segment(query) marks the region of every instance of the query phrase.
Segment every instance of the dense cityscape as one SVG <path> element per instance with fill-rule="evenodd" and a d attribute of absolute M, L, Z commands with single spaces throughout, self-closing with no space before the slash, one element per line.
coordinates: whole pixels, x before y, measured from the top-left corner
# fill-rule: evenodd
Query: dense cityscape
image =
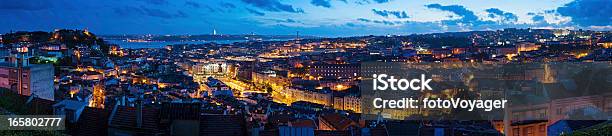
<path fill-rule="evenodd" d="M 590 120 L 582 121 L 557 119 L 541 120 L 478 120 L 464 121 L 442 120 L 403 120 L 423 113 L 382 116 L 375 120 L 366 120 L 360 117 L 363 111 L 359 84 L 366 78 L 362 73 L 364 62 L 393 62 L 411 64 L 429 63 L 446 64 L 460 63 L 497 64 L 513 64 L 565 62 L 586 63 L 612 63 L 612 32 L 608 31 L 553 29 L 523 29 L 509 28 L 493 31 L 450 32 L 425 34 L 345 37 L 331 38 L 295 35 L 289 36 L 272 36 L 244 35 L 223 35 L 216 32 L 197 36 L 162 35 L 122 36 L 101 36 L 87 30 L 56 29 L 50 32 L 27 32 L 21 31 L 2 34 L 0 41 L 0 88 L 2 95 L 0 110 L 3 115 L 66 115 L 66 131 L 34 131 L 28 135 L 261 135 L 280 135 L 298 132 L 302 134 L 319 135 L 433 135 L 442 132 L 447 135 L 558 135 L 571 132 L 575 134 L 611 134 L 612 126 L 608 120 Z M 607 114 L 612 111 L 612 98 L 609 89 L 612 84 L 609 76 L 600 82 L 605 94 L 594 96 L 581 96 L 580 99 L 596 100 L 598 108 Z M 199 41 L 182 44 L 171 44 L 160 47 L 132 47 L 109 42 L 109 38 L 127 43 L 150 42 L 163 44 L 168 40 Z M 579 103 L 575 108 L 561 111 L 541 105 L 535 112 L 543 111 L 542 116 L 551 117 L 557 113 L 581 108 Z M 537 84 L 564 83 L 553 79 L 542 78 Z M 546 77 L 549 72 L 545 66 L 532 74 Z M 433 96 L 448 95 L 448 91 L 427 94 Z M 228 43 L 214 42 L 228 39 L 240 41 Z M 511 114 L 528 113 L 523 110 L 513 110 Z M 13 134 L 21 131 L 3 131 L 2 134 Z M 553 103 L 562 101 L 550 98 L 546 102 Z M 471 80 L 483 84 L 486 80 Z M 498 80 L 516 80 L 502 77 Z M 455 89 L 453 95 L 462 90 Z"/>

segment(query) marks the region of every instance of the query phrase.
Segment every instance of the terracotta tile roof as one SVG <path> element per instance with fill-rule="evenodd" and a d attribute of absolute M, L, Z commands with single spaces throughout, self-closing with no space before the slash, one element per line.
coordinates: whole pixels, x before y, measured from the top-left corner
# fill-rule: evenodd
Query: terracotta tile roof
<path fill-rule="evenodd" d="M 374 128 L 370 128 L 370 135 L 373 136 L 387 136 L 388 134 L 386 129 L 382 127 L 378 127 Z"/>
<path fill-rule="evenodd" d="M 357 126 L 357 123 L 356 123 L 352 120 L 348 118 L 343 117 L 337 114 L 335 114 L 331 113 L 333 114 L 329 114 L 321 115 L 319 119 L 319 120 L 328 123 L 337 130 L 345 130 L 345 129 L 350 127 L 351 126 Z"/>
<path fill-rule="evenodd" d="M 291 115 L 287 114 L 273 114 L 268 117 L 268 121 L 269 123 L 278 125 L 281 124 L 287 124 L 289 121 L 294 119 Z"/>
<path fill-rule="evenodd" d="M 28 109 L 29 113 L 35 115 L 49 115 L 53 114 L 53 106 L 52 106 L 55 102 L 56 101 L 45 100 L 47 99 L 33 98 L 31 102 L 27 104 L 27 105 L 31 106 Z M 28 100 L 28 96 L 24 96 L 26 101 Z"/>
<path fill-rule="evenodd" d="M 136 132 L 150 134 L 155 134 L 160 132 L 159 122 L 160 118 L 160 112 L 158 108 L 150 107 L 143 107 L 142 116 L 142 124 L 141 129 L 137 127 L 137 117 L 136 113 L 137 109 L 132 107 L 119 106 L 113 115 L 111 115 L 111 119 L 109 127 L 116 128 L 124 130 L 133 130 Z"/>
<path fill-rule="evenodd" d="M 259 135 L 262 136 L 279 136 L 279 130 L 277 129 L 268 129 L 270 130 L 266 130 L 260 131 Z"/>
<path fill-rule="evenodd" d="M 200 135 L 213 136 L 240 136 L 247 135 L 246 125 L 245 120 L 241 115 L 201 115 L 200 120 Z"/>
<path fill-rule="evenodd" d="M 173 120 L 177 119 L 184 120 L 199 120 L 200 114 L 200 110 L 201 104 L 199 103 L 163 103 L 161 107 L 160 115 L 161 119 Z"/>
<path fill-rule="evenodd" d="M 354 130 L 344 130 L 342 131 L 338 130 L 334 131 L 332 130 L 315 130 L 314 133 L 315 136 L 348 136 L 352 135 L 357 136 L 362 135 L 361 133 L 361 129 L 356 129 Z M 372 128 L 370 129 L 370 133 L 364 135 L 379 136 L 387 136 L 386 130 L 383 128 L 379 128 L 381 127 L 377 128 Z M 270 129 L 268 130 L 260 131 L 259 135 L 262 136 L 276 136 L 280 135 L 279 129 Z"/>
<path fill-rule="evenodd" d="M 86 107 L 81 114 L 80 118 L 78 119 L 77 123 L 71 124 L 66 124 L 67 133 L 71 135 L 95 136 L 104 136 L 108 135 L 108 117 L 112 108 L 110 109 L 102 109 L 96 108 Z"/>
<path fill-rule="evenodd" d="M 352 134 L 348 131 L 338 131 L 322 130 L 317 130 L 316 132 L 315 130 L 315 135 L 318 136 L 349 136 Z M 355 135 L 357 135 L 356 133 Z"/>
<path fill-rule="evenodd" d="M 293 121 L 289 122 L 289 126 L 294 127 L 304 127 L 315 128 L 316 130 L 316 125 L 314 121 L 312 120 L 295 120 L 297 121 Z"/>

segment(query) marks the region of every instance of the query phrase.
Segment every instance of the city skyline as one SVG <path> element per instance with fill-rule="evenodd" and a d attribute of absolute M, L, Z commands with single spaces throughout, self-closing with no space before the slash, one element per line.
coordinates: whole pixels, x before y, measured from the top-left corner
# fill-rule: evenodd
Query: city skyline
<path fill-rule="evenodd" d="M 234 34 L 291 35 L 298 31 L 304 35 L 331 37 L 341 37 L 367 35 L 403 35 L 419 33 L 455 32 L 467 31 L 496 30 L 507 28 L 583 29 L 605 31 L 612 29 L 609 1 L 587 0 L 538 1 L 525 5 L 526 1 L 502 1 L 498 2 L 486 1 L 472 2 L 460 1 L 411 1 L 389 0 L 319 0 L 297 1 L 268 0 L 258 1 L 251 0 L 229 1 L 177 1 L 155 0 L 127 1 L 98 1 L 94 0 L 78 1 L 18 1 L 11 0 L 0 3 L 0 17 L 7 18 L 0 22 L 4 27 L 0 29 L 0 33 L 7 33 L 11 31 L 50 31 L 54 29 L 82 29 L 86 28 L 99 34 L 209 34 L 216 30 L 217 34 Z"/>
<path fill-rule="evenodd" d="M 133 136 L 148 135 L 265 136 L 302 135 L 306 136 L 349 135 L 393 136 L 404 135 L 612 135 L 612 20 L 610 0 L 511 0 L 437 1 L 413 0 L 305 0 L 301 1 L 279 0 L 159 0 L 111 1 L 93 0 L 74 1 L 62 0 L 0 0 L 0 7 L 0 121 L 0 135 L 42 135 Z"/>

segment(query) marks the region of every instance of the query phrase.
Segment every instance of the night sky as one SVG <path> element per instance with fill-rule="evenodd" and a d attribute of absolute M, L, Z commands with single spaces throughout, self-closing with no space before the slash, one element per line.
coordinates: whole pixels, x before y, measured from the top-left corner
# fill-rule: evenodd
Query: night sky
<path fill-rule="evenodd" d="M 425 33 L 456 31 L 493 30 L 512 27 L 519 28 L 556 28 L 606 30 L 612 30 L 612 0 L 474 0 L 464 1 L 450 0 L 446 1 L 428 0 L 137 0 L 133 1 L 121 0 L 0 0 L 0 33 L 6 33 L 10 31 L 52 31 L 57 28 L 78 29 L 86 28 L 97 34 L 211 34 L 214 28 L 219 34 L 294 34 L 297 30 L 302 34 L 318 36 L 345 36 Z"/>

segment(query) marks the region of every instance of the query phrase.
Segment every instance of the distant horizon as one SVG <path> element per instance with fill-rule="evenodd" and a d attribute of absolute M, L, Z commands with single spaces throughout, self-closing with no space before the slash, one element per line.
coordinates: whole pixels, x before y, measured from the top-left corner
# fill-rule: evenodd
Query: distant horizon
<path fill-rule="evenodd" d="M 274 0 L 216 0 L 204 1 L 182 0 L 152 0 L 116 1 L 84 0 L 80 1 L 58 0 L 40 0 L 34 1 L 12 0 L 2 0 L 0 4 L 0 26 L 0 32 L 5 33 L 11 30 L 52 30 L 56 28 L 81 29 L 87 28 L 93 32 L 106 35 L 113 34 L 189 34 L 210 33 L 214 30 L 222 34 L 248 34 L 254 32 L 261 35 L 292 34 L 299 30 L 301 35 L 313 35 L 325 37 L 344 37 L 370 35 L 401 35 L 452 32 L 495 30 L 503 28 L 544 28 L 567 29 L 586 29 L 602 31 L 612 30 L 612 23 L 609 19 L 612 15 L 612 1 L 600 0 L 502 0 L 498 1 L 482 0 L 469 1 L 389 0 L 312 0 L 296 1 Z"/>
<path fill-rule="evenodd" d="M 578 31 L 579 29 L 561 28 L 514 28 L 508 27 L 510 28 L 502 28 L 494 30 L 482 30 L 460 31 L 452 31 L 440 32 L 422 33 L 400 34 L 390 34 L 376 35 L 372 34 L 344 36 L 332 36 L 308 35 L 304 35 L 300 34 L 300 36 L 304 36 L 322 38 L 343 38 L 352 37 L 375 36 L 389 36 L 387 35 L 396 36 L 422 35 L 433 34 L 451 33 L 472 32 L 498 31 L 502 31 L 505 29 L 521 29 L 544 30 L 565 30 Z M 94 31 L 89 31 L 98 36 L 142 36 L 146 35 L 163 36 L 169 36 L 200 35 L 214 35 L 211 33 L 189 34 L 154 34 L 150 33 L 134 34 L 101 34 Z M 15 30 L 9 31 L 14 33 L 17 32 L 52 32 L 56 30 L 86 30 L 84 29 L 76 29 L 59 28 L 48 31 L 40 30 L 30 30 L 32 31 L 24 30 Z M 254 35 L 261 36 L 291 36 L 296 35 L 296 33 L 290 34 L 262 34 L 254 33 Z M 249 33 L 227 34 L 219 33 L 215 35 L 253 35 Z M 581 29 L 581 30 L 585 31 L 608 32 L 612 30 L 599 30 L 585 29 Z M 0 35 L 8 34 L 9 32 L 4 33 L 0 33 Z"/>

